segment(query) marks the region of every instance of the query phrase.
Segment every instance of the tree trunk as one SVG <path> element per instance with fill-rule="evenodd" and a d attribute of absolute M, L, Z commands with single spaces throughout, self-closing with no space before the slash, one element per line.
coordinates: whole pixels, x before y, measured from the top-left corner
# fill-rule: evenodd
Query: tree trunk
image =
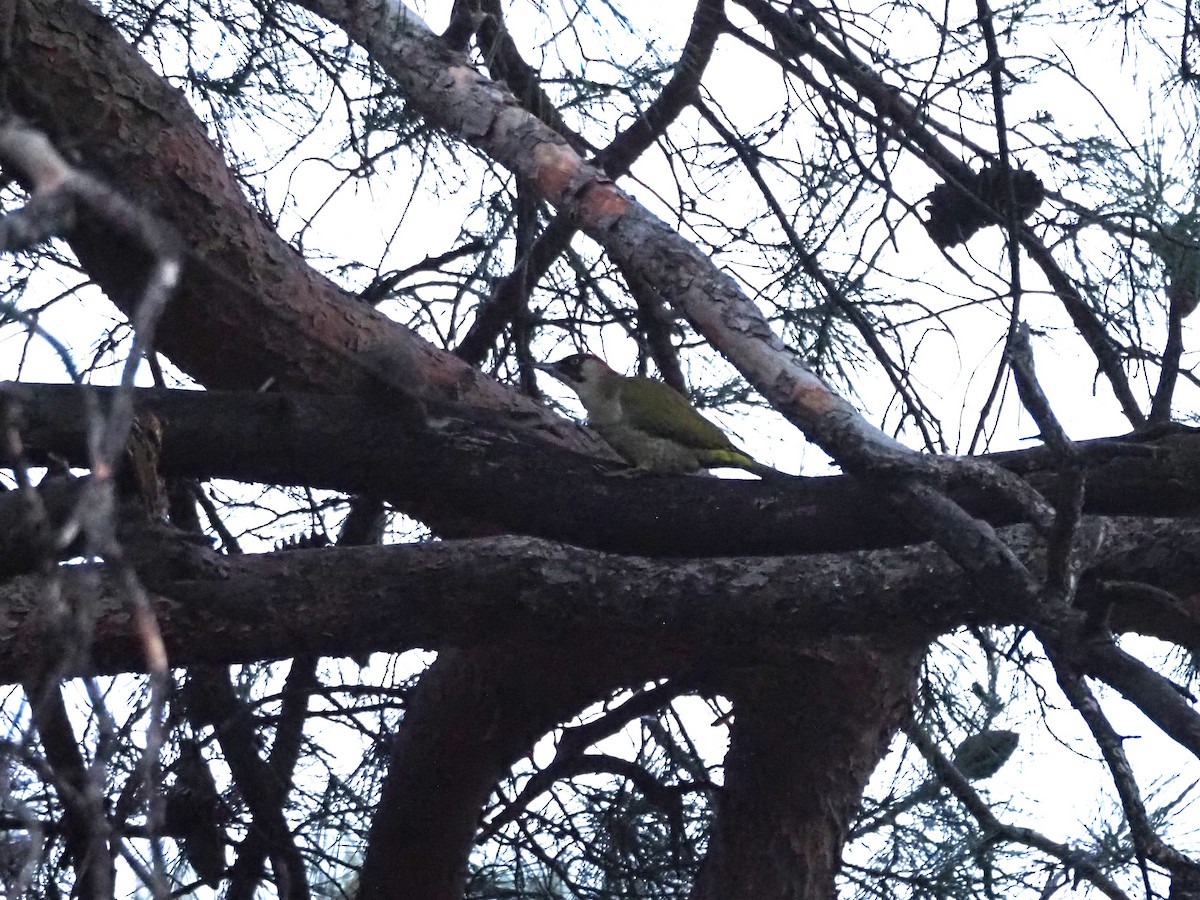
<path fill-rule="evenodd" d="M 836 897 L 835 880 L 849 826 L 867 782 L 904 717 L 908 715 L 923 649 L 863 641 L 843 644 L 821 658 L 811 658 L 786 668 L 771 666 L 740 672 L 726 691 L 734 702 L 735 714 L 725 766 L 725 786 L 719 799 L 707 856 L 691 896 L 695 900 L 819 900 Z"/>
<path fill-rule="evenodd" d="M 517 761 L 530 752 L 542 736 L 612 690 L 646 675 L 632 671 L 620 653 L 579 653 L 571 646 L 531 656 L 516 648 L 445 652 L 421 677 L 396 736 L 382 797 L 372 826 L 360 884 L 360 900 L 462 900 L 468 859 L 482 810 L 491 791 Z"/>

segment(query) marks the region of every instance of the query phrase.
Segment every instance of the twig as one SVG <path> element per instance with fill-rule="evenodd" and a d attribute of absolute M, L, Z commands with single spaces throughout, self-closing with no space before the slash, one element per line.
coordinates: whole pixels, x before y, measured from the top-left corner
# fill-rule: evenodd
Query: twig
<path fill-rule="evenodd" d="M 1147 858 L 1161 865 L 1173 873 L 1182 872 L 1194 877 L 1200 876 L 1200 865 L 1162 840 L 1149 820 L 1131 767 L 1122 745 L 1122 740 L 1105 717 L 1094 695 L 1084 682 L 1079 672 L 1067 656 L 1047 644 L 1046 650 L 1065 695 L 1084 720 L 1101 750 L 1122 803 L 1134 848 L 1139 860 L 1147 896 L 1153 896 L 1146 864 Z"/>
<path fill-rule="evenodd" d="M 904 728 L 905 733 L 930 764 L 935 776 L 943 783 L 977 820 L 985 833 L 992 839 L 1022 844 L 1035 848 L 1059 860 L 1066 866 L 1073 869 L 1104 894 L 1114 900 L 1129 900 L 1128 896 L 1105 873 L 1102 866 L 1090 856 L 1066 844 L 1056 842 L 1031 829 L 1005 824 L 994 815 L 990 808 L 937 747 L 935 743 L 919 729 L 910 725 Z"/>
<path fill-rule="evenodd" d="M 520 817 L 525 808 L 539 795 L 550 789 L 554 782 L 570 774 L 588 747 L 615 733 L 635 718 L 658 709 L 679 693 L 681 688 L 673 682 L 667 682 L 631 698 L 599 718 L 563 731 L 559 741 L 554 759 L 531 778 L 518 795 L 511 800 L 504 800 L 504 808 L 482 827 L 476 837 L 476 844 L 482 844 L 493 837 L 506 825 Z"/>
<path fill-rule="evenodd" d="M 94 404 L 89 431 L 92 478 L 88 480 L 71 515 L 60 531 L 60 541 L 68 543 L 78 531 L 85 535 L 88 553 L 102 556 L 118 570 L 130 603 L 150 675 L 150 722 L 143 762 L 147 770 L 146 783 L 151 789 L 157 783 L 154 775 L 164 736 L 162 720 L 167 696 L 167 657 L 162 637 L 145 592 L 116 538 L 114 476 L 134 422 L 133 396 L 136 372 L 144 355 L 149 353 L 158 323 L 178 281 L 184 258 L 183 247 L 174 230 L 92 177 L 70 165 L 44 135 L 14 116 L 0 116 L 0 158 L 15 170 L 32 192 L 25 209 L 0 221 L 0 248 L 11 249 L 20 242 L 25 246 L 62 233 L 72 225 L 81 208 L 134 239 L 151 257 L 150 271 L 132 319 L 134 339 L 107 416 L 100 415 Z M 62 673 L 70 658 L 85 655 L 91 639 L 91 619 L 81 606 L 77 616 L 72 652 L 56 662 Z M 156 899 L 169 896 L 161 847 L 156 839 L 151 843 L 154 866 L 149 882 Z M 93 707 L 102 720 L 108 719 L 102 696 L 93 691 Z M 147 791 L 154 823 L 154 789 Z M 59 680 L 57 675 L 46 681 L 46 689 Z"/>
<path fill-rule="evenodd" d="M 1022 402 L 1037 424 L 1042 438 L 1051 451 L 1060 458 L 1063 471 L 1060 497 L 1049 538 L 1047 573 L 1047 591 L 1051 598 L 1064 603 L 1071 601 L 1081 573 L 1102 542 L 1102 531 L 1089 542 L 1091 551 L 1086 559 L 1076 539 L 1085 499 L 1086 470 L 1082 456 L 1057 419 L 1037 379 L 1028 323 L 1020 322 L 1010 337 L 1007 354 Z"/>

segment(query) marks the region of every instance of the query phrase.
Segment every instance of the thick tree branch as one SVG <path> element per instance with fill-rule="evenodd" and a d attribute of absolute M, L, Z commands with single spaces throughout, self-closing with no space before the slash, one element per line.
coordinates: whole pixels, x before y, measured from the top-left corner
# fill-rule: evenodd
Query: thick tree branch
<path fill-rule="evenodd" d="M 723 0 L 699 0 L 689 34 L 672 78 L 652 103 L 597 156 L 596 164 L 615 179 L 627 174 L 633 163 L 662 136 L 692 99 L 711 56 L 724 19 L 720 14 Z M 488 301 L 477 310 L 475 321 L 456 349 L 456 355 L 477 365 L 525 301 L 527 291 L 543 277 L 555 260 L 569 245 L 577 229 L 568 215 L 558 215 L 535 242 L 520 272 L 514 272 L 499 282 Z"/>
<path fill-rule="evenodd" d="M 582 437 L 541 407 L 432 346 L 348 294 L 314 270 L 272 230 L 242 192 L 221 155 L 181 93 L 160 77 L 99 12 L 80 0 L 31 0 L 21 4 L 21 14 L 3 21 L 13 29 L 0 37 L 12 53 L 6 68 L 9 103 L 54 139 L 60 136 L 127 201 L 159 214 L 175 227 L 189 254 L 179 288 L 159 327 L 156 346 L 175 363 L 206 386 L 256 390 L 267 382 L 332 392 L 390 389 L 391 404 L 410 408 L 424 397 L 477 404 L 544 420 L 547 440 L 569 443 Z M 89 274 L 122 310 L 132 316 L 142 292 L 148 256 L 135 241 L 126 241 L 101 218 L 85 215 L 70 236 L 70 244 Z"/>
<path fill-rule="evenodd" d="M 305 653 L 340 656 L 369 652 L 519 644 L 523 646 L 626 646 L 662 663 L 659 675 L 677 674 L 679 662 L 735 663 L 749 659 L 790 658 L 811 641 L 838 635 L 904 633 L 924 640 L 966 624 L 1027 622 L 1036 613 L 1013 602 L 981 596 L 957 567 L 931 545 L 855 554 L 664 561 L 586 551 L 527 538 L 500 538 L 421 545 L 299 551 L 233 558 L 158 548 L 156 565 L 141 574 L 157 598 L 155 608 L 172 665 L 248 662 Z M 1125 519 L 1108 521 L 1105 551 L 1087 578 L 1099 581 L 1128 574 L 1162 590 L 1184 595 L 1200 593 L 1200 525 L 1191 522 Z M 140 670 L 146 664 L 121 586 L 88 565 L 62 570 L 64 597 L 87 592 L 97 616 L 92 659 L 67 674 Z M 0 608 L 8 628 L 0 638 L 0 682 L 19 679 L 42 663 L 44 626 L 37 612 L 43 583 L 38 576 L 21 576 L 2 585 Z M 1037 570 L 1045 560 L 1028 528 L 1018 525 L 1003 534 L 1023 563 Z M 1181 631 L 1155 635 L 1188 647 L 1200 647 L 1196 618 L 1182 615 L 1170 624 Z M 1097 657 L 1080 668 L 1108 680 L 1124 692 L 1110 659 Z M 1173 566 L 1147 573 L 1138 563 L 1170 551 Z M 1200 755 L 1200 738 L 1187 741 Z"/>
<path fill-rule="evenodd" d="M 386 497 L 401 511 L 434 507 L 456 514 L 487 517 L 508 531 L 536 535 L 617 552 L 685 556 L 786 553 L 871 548 L 920 540 L 897 516 L 889 516 L 872 489 L 849 477 L 800 478 L 767 482 L 679 476 L 609 477 L 605 462 L 543 445 L 525 420 L 485 417 L 475 408 L 428 406 L 435 428 L 415 432 L 376 402 L 341 397 L 148 391 L 136 392 L 136 415 L 157 420 L 162 430 L 161 466 L 164 475 L 202 479 L 218 477 L 273 484 L 292 484 Z M 1084 511 L 1093 515 L 1188 516 L 1200 513 L 1200 436 L 1181 429 L 1153 442 L 1119 439 L 1079 443 L 1090 484 Z M 41 459 L 51 452 L 77 465 L 86 466 L 87 405 L 81 389 L 70 386 L 9 384 L 0 387 L 0 396 L 17 404 L 26 451 Z M 1060 492 L 1057 455 L 1043 448 L 986 457 L 1051 496 Z M 28 549 L 19 494 L 0 500 L 0 572 L 24 558 Z M 998 526 L 1022 520 L 1022 510 L 1006 498 L 969 485 L 949 491 L 968 511 Z M 70 486 L 61 483 L 46 503 L 53 510 L 70 510 Z"/>
<path fill-rule="evenodd" d="M 834 878 L 852 817 L 860 802 L 863 787 L 911 706 L 924 647 L 896 637 L 848 642 L 835 658 L 818 658 L 782 667 L 765 666 L 743 669 L 728 680 L 727 692 L 736 709 L 725 766 L 725 781 L 706 859 L 691 893 L 692 900 L 756 900 L 768 897 L 835 898 Z"/>
<path fill-rule="evenodd" d="M 361 878 L 362 900 L 417 896 L 425 900 L 462 900 L 465 869 L 480 811 L 495 783 L 551 728 L 618 687 L 645 678 L 654 665 L 649 657 L 611 643 L 585 648 L 564 640 L 530 655 L 527 645 L 505 645 L 442 654 L 423 676 L 395 741 L 390 771 L 371 834 Z"/>

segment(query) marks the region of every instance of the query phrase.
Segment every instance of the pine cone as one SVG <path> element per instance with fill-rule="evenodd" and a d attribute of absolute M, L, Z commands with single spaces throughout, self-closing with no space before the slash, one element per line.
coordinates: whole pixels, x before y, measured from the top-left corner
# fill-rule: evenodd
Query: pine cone
<path fill-rule="evenodd" d="M 1019 743 L 1019 734 L 1010 730 L 985 730 L 969 737 L 962 741 L 955 750 L 952 761 L 961 774 L 969 781 L 981 780 L 996 774 L 1012 755 Z"/>
<path fill-rule="evenodd" d="M 998 164 L 986 166 L 980 173 L 971 175 L 961 186 L 947 183 L 937 185 L 929 196 L 929 218 L 925 226 L 932 240 L 942 248 L 964 243 L 982 228 L 1002 223 L 1006 218 L 1002 213 L 1008 206 L 1008 184 L 1005 178 L 1005 170 Z M 1040 179 L 1033 173 L 1023 169 L 1016 169 L 1011 172 L 1012 205 L 1016 220 L 1025 221 L 1040 206 L 1045 197 L 1045 190 Z"/>

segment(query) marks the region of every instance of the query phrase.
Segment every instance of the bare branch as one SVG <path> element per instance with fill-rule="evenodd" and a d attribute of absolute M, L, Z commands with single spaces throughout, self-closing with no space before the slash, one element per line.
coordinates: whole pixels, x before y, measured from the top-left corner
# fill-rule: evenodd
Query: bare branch
<path fill-rule="evenodd" d="M 1096 641 L 1083 648 L 1073 648 L 1073 663 L 1082 673 L 1105 682 L 1136 706 L 1168 736 L 1200 758 L 1200 715 L 1192 707 L 1184 691 L 1111 642 Z M 1085 650 L 1081 656 L 1074 652 L 1080 649 Z"/>
<path fill-rule="evenodd" d="M 1033 847 L 1062 862 L 1066 868 L 1074 870 L 1112 900 L 1131 900 L 1107 875 L 1098 861 L 1064 843 L 1056 842 L 1031 829 L 1006 824 L 995 816 L 988 805 L 941 752 L 933 741 L 918 728 L 909 725 L 904 732 L 928 761 L 935 774 L 975 818 L 988 836 L 995 841 L 1005 841 Z"/>
<path fill-rule="evenodd" d="M 720 12 L 724 0 L 699 0 L 689 34 L 672 79 L 644 113 L 614 138 L 610 145 L 598 154 L 596 164 L 614 179 L 626 175 L 632 165 L 667 129 L 692 100 L 708 62 L 724 19 Z M 575 225 L 566 214 L 555 217 L 523 259 L 521 273 L 513 272 L 496 285 L 489 299 L 477 310 L 475 320 L 456 350 L 457 356 L 477 365 L 525 301 L 520 288 L 532 289 L 566 248 L 576 232 Z"/>
<path fill-rule="evenodd" d="M 1086 723 L 1098 745 L 1111 774 L 1123 807 L 1135 850 L 1142 863 L 1142 871 L 1148 897 L 1153 894 L 1145 866 L 1146 859 L 1161 865 L 1174 875 L 1178 872 L 1188 881 L 1200 877 L 1200 865 L 1161 839 L 1147 815 L 1134 774 L 1123 748 L 1122 739 L 1105 717 L 1096 699 L 1071 661 L 1064 655 L 1047 646 L 1048 657 L 1054 666 L 1059 683 L 1070 702 Z"/>

